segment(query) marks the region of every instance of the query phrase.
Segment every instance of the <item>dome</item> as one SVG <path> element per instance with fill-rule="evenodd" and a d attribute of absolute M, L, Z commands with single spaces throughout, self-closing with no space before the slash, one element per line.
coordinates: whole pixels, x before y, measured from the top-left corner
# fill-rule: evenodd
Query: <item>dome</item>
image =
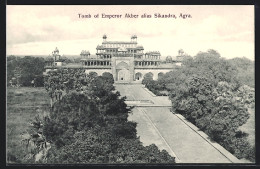
<path fill-rule="evenodd" d="M 131 39 L 134 39 L 138 37 L 136 35 L 132 35 Z"/>

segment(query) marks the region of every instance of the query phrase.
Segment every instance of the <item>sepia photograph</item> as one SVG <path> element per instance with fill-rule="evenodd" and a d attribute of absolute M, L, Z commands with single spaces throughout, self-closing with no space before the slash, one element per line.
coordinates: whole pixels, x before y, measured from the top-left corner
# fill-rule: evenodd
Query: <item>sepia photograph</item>
<path fill-rule="evenodd" d="M 6 165 L 31 165 L 38 164 L 42 165 L 59 164 L 66 165 L 91 164 L 114 165 L 148 164 L 169 165 L 200 164 L 255 164 L 255 27 L 254 5 L 6 5 Z"/>

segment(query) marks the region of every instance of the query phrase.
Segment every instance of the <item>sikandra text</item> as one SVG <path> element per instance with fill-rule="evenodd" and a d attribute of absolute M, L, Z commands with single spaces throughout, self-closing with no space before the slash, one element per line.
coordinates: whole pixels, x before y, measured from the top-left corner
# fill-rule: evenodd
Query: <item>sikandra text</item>
<path fill-rule="evenodd" d="M 79 12 L 78 17 L 81 18 L 104 18 L 108 19 L 121 18 L 153 18 L 172 18 L 174 19 L 181 18 L 183 19 L 192 18 L 191 14 L 187 14 L 181 13 L 178 15 L 168 13 L 170 14 L 168 14 L 154 13 L 153 15 L 144 13 L 145 14 L 140 15 L 129 13 L 124 14 L 126 15 L 118 14 L 107 14 L 103 13 L 94 15 L 88 14 L 80 14 Z"/>

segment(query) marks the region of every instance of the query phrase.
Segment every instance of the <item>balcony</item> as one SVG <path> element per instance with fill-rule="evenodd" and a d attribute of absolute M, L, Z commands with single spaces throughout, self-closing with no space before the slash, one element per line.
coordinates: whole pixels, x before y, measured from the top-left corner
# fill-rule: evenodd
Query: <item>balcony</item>
<path fill-rule="evenodd" d="M 112 59 L 110 58 L 84 58 L 86 59 L 81 59 L 81 61 L 109 61 Z"/>
<path fill-rule="evenodd" d="M 111 65 L 86 65 L 82 66 L 82 68 L 89 69 L 111 69 Z"/>
<path fill-rule="evenodd" d="M 134 61 L 142 61 L 140 62 L 145 61 L 154 61 L 161 62 L 161 60 L 160 59 L 150 58 L 135 58 Z"/>
<path fill-rule="evenodd" d="M 116 53 L 111 56 L 113 57 L 134 57 L 134 54 L 128 53 Z"/>

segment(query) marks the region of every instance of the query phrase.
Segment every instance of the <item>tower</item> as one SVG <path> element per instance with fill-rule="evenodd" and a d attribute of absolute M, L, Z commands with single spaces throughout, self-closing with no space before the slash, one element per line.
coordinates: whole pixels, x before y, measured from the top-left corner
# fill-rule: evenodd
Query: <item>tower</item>
<path fill-rule="evenodd" d="M 105 33 L 103 36 L 103 42 L 106 42 L 107 37 Z"/>
<path fill-rule="evenodd" d="M 136 35 L 132 35 L 131 38 L 131 42 L 137 42 L 137 36 Z"/>
<path fill-rule="evenodd" d="M 54 63 L 55 61 L 60 59 L 59 51 L 57 47 L 56 47 L 54 51 L 53 50 L 52 54 L 54 58 Z"/>

